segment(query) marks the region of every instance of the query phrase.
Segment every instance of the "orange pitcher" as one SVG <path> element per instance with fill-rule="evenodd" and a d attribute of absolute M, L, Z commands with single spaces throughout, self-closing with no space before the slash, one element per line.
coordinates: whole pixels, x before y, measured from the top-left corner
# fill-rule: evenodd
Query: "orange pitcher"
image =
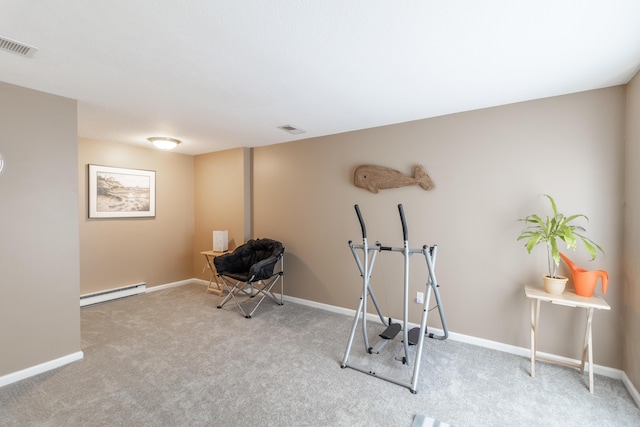
<path fill-rule="evenodd" d="M 577 295 L 587 297 L 591 297 L 593 294 L 597 285 L 598 278 L 601 278 L 603 295 L 606 293 L 608 282 L 608 273 L 603 270 L 596 270 L 588 271 L 581 268 L 564 255 L 565 254 L 560 253 L 561 258 L 562 258 L 571 270 L 574 287 Z"/>

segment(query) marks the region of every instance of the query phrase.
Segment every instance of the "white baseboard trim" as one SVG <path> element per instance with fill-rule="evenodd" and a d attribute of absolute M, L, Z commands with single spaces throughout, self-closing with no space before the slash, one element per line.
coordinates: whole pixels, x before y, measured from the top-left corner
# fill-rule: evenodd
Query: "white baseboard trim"
<path fill-rule="evenodd" d="M 622 377 L 622 381 L 632 397 L 639 408 L 640 406 L 640 394 L 626 374 L 627 373 L 623 372 Z"/>
<path fill-rule="evenodd" d="M 9 374 L 0 377 L 0 387 L 2 387 L 22 380 L 60 367 L 84 358 L 82 350 L 74 353 L 46 362 Z"/>
<path fill-rule="evenodd" d="M 196 278 L 192 279 L 188 279 L 179 281 L 151 287 L 147 287 L 146 289 L 146 293 L 153 292 L 170 288 L 184 285 L 200 281 L 200 279 L 194 279 Z"/>
<path fill-rule="evenodd" d="M 303 305 L 321 309 L 328 311 L 351 316 L 353 317 L 355 314 L 355 310 L 345 308 L 326 304 L 313 301 L 290 296 L 284 294 L 283 300 Z M 368 320 L 376 319 L 378 317 L 368 313 Z M 274 293 L 274 295 L 280 296 L 280 294 Z"/>
<path fill-rule="evenodd" d="M 480 338 L 449 331 L 449 339 L 482 347 L 500 351 L 524 357 L 529 358 L 531 353 L 529 348 L 520 347 Z M 355 316 L 355 310 L 343 308 L 285 295 L 283 300 L 350 316 Z M 624 372 L 620 370 L 595 364 L 593 364 L 593 373 L 620 380 L 622 380 Z M 566 362 L 575 363 L 581 363 L 578 360 L 542 352 L 538 352 L 539 355 L 555 358 Z M 370 321 L 380 320 L 376 314 L 368 313 L 366 318 Z M 442 335 L 444 331 L 434 328 L 429 328 L 429 331 Z M 414 328 L 420 325 L 410 322 L 409 325 Z M 584 369 L 588 369 L 588 365 Z"/>

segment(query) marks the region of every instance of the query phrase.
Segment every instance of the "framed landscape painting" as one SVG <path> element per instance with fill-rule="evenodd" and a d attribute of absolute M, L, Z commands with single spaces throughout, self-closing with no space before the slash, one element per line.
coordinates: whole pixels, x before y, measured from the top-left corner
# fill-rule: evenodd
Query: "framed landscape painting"
<path fill-rule="evenodd" d="M 122 218 L 155 217 L 155 171 L 119 168 L 89 164 L 89 214 L 89 218 Z"/>

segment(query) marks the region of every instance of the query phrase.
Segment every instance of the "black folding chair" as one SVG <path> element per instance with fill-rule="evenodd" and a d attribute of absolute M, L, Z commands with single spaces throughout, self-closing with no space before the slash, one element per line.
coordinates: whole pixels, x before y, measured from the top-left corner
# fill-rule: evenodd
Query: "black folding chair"
<path fill-rule="evenodd" d="M 284 246 L 280 242 L 270 239 L 253 239 L 236 248 L 233 252 L 216 257 L 214 262 L 217 273 L 227 294 L 217 307 L 219 309 L 232 299 L 246 318 L 250 318 L 267 296 L 278 305 L 283 305 L 283 278 Z M 272 288 L 280 281 L 280 296 L 278 299 L 272 292 Z M 260 298 L 247 313 L 243 306 L 251 306 L 249 302 L 256 297 Z M 280 268 L 275 268 L 279 262 Z"/>

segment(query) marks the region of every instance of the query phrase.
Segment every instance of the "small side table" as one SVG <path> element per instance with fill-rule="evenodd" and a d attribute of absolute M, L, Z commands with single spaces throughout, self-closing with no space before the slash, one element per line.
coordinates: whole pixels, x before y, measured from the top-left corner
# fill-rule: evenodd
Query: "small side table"
<path fill-rule="evenodd" d="M 204 256 L 206 260 L 206 264 L 203 271 L 208 268 L 210 271 L 210 276 L 209 283 L 207 288 L 206 293 L 211 292 L 218 293 L 216 294 L 221 295 L 223 290 L 217 278 L 217 274 L 213 260 L 218 256 L 225 254 L 227 251 L 220 252 L 211 250 L 200 252 Z M 214 288 L 213 283 L 215 282 L 216 286 Z"/>
<path fill-rule="evenodd" d="M 610 310 L 611 308 L 601 296 L 595 294 L 591 297 L 584 297 L 576 295 L 573 290 L 565 290 L 562 295 L 553 295 L 548 293 L 540 286 L 530 286 L 528 285 L 524 288 L 526 297 L 531 299 L 531 377 L 535 377 L 535 361 L 537 359 L 560 364 L 580 369 L 581 374 L 584 374 L 585 362 L 585 357 L 588 357 L 589 385 L 589 389 L 590 393 L 594 394 L 593 367 L 592 334 L 592 320 L 595 309 Z M 549 357 L 541 356 L 537 354 L 537 335 L 539 326 L 540 310 L 540 301 L 576 308 L 586 308 L 587 320 L 581 363 L 573 363 Z"/>

